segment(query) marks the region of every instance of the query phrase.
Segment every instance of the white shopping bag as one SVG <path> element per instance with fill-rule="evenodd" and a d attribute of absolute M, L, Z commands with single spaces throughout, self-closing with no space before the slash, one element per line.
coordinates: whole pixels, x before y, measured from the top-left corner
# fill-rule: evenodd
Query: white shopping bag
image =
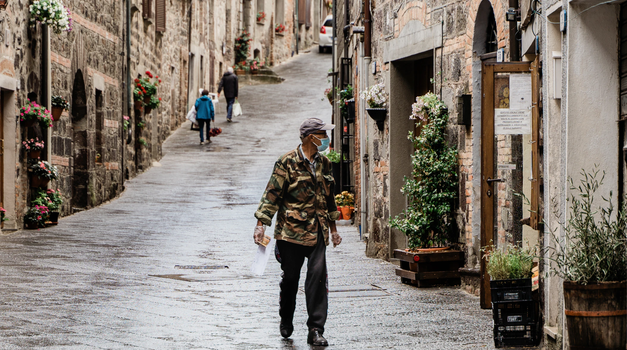
<path fill-rule="evenodd" d="M 261 276 L 263 275 L 268 262 L 270 256 L 274 251 L 275 239 L 272 237 L 270 241 L 266 247 L 259 245 L 253 263 L 251 267 L 251 271 L 254 275 Z"/>
<path fill-rule="evenodd" d="M 232 111 L 233 115 L 234 116 L 238 116 L 242 115 L 242 109 L 240 103 L 236 100 L 234 103 Z"/>
<path fill-rule="evenodd" d="M 194 106 L 192 106 L 192 107 L 188 113 L 186 118 L 192 122 L 193 124 L 198 125 L 197 121 L 196 120 L 196 111 Z"/>

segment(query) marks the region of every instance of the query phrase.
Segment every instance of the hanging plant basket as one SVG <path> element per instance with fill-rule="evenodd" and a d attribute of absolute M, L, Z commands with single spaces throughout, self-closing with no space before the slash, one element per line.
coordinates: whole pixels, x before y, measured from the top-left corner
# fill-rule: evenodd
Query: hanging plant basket
<path fill-rule="evenodd" d="M 64 109 L 61 107 L 52 106 L 52 117 L 53 121 L 59 121 L 62 114 Z"/>
<path fill-rule="evenodd" d="M 41 150 L 37 150 L 35 151 L 30 151 L 28 152 L 29 156 L 29 158 L 34 159 L 39 159 L 41 155 Z"/>
<path fill-rule="evenodd" d="M 37 176 L 33 175 L 32 177 L 31 175 L 31 182 L 30 180 L 31 186 L 31 187 L 35 188 L 39 188 L 46 187 L 46 186 L 50 181 L 49 179 L 45 178 L 41 178 Z"/>
<path fill-rule="evenodd" d="M 134 109 L 137 110 L 141 110 L 143 103 L 143 102 L 139 100 L 135 100 L 134 103 Z"/>
<path fill-rule="evenodd" d="M 25 120 L 27 121 L 23 121 L 20 123 L 23 127 L 28 128 L 32 127 L 36 124 L 36 120 Z"/>
<path fill-rule="evenodd" d="M 387 109 L 385 108 L 366 108 L 366 110 L 370 117 L 376 122 L 377 126 L 380 131 L 383 131 L 384 127 L 384 122 L 386 118 L 387 114 Z"/>

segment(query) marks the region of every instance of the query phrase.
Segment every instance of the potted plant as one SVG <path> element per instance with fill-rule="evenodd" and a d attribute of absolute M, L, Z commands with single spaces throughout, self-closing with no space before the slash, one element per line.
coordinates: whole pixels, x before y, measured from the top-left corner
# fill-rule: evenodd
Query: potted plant
<path fill-rule="evenodd" d="M 35 198 L 31 202 L 31 206 L 44 206 L 48 208 L 49 214 L 49 218 L 50 224 L 56 225 L 58 223 L 59 211 L 63 201 L 60 190 L 49 189 L 47 190 L 42 190 L 38 190 Z"/>
<path fill-rule="evenodd" d="M 627 201 L 621 208 L 615 207 L 612 192 L 607 196 L 602 196 L 603 204 L 596 204 L 597 191 L 603 184 L 605 172 L 599 177 L 599 169 L 595 167 L 589 172 L 582 170 L 578 185 L 569 178 L 569 215 L 560 224 L 563 235 L 558 235 L 554 230 L 549 230 L 556 244 L 546 246 L 545 255 L 551 263 L 550 271 L 563 279 L 566 326 L 571 347 L 576 345 L 582 348 L 609 349 L 625 349 L 627 345 L 627 335 L 625 331 L 627 324 Z M 556 208 L 555 213 L 559 219 L 559 213 Z"/>
<path fill-rule="evenodd" d="M 44 147 L 45 145 L 44 141 L 42 141 L 37 138 L 32 139 L 31 137 L 31 139 L 23 141 L 22 143 L 23 147 L 28 154 L 29 154 L 29 158 L 33 159 L 37 159 L 40 157 L 41 151 Z"/>
<path fill-rule="evenodd" d="M 2 223 L 9 220 L 6 216 L 6 210 L 2 207 L 0 207 L 0 223 Z"/>
<path fill-rule="evenodd" d="M 49 209 L 45 206 L 35 205 L 30 208 L 27 212 L 24 217 L 24 222 L 27 229 L 36 229 L 45 227 L 45 222 L 48 218 L 49 214 Z"/>
<path fill-rule="evenodd" d="M 60 96 L 52 96 L 51 99 L 52 109 L 52 113 L 51 113 L 53 121 L 57 121 L 61 118 L 60 117 L 64 110 L 69 110 L 69 104 L 67 100 Z"/>
<path fill-rule="evenodd" d="M 281 35 L 285 32 L 286 28 L 285 25 L 281 24 L 277 24 L 275 27 L 275 33 Z"/>
<path fill-rule="evenodd" d="M 61 0 L 36 0 L 29 6 L 30 18 L 31 24 L 40 23 L 48 25 L 56 34 L 60 34 L 64 31 L 68 32 L 72 30 L 72 25 L 71 12 L 63 4 Z"/>
<path fill-rule="evenodd" d="M 382 82 L 372 86 L 368 89 L 361 92 L 361 98 L 366 101 L 368 106 L 366 110 L 371 118 L 377 123 L 379 130 L 383 130 L 384 126 L 384 121 L 386 117 L 387 113 L 387 95 L 385 92 L 385 86 Z"/>
<path fill-rule="evenodd" d="M 257 12 L 256 19 L 258 23 L 263 23 L 264 19 L 265 19 L 266 15 L 264 11 Z"/>
<path fill-rule="evenodd" d="M 335 196 L 335 200 L 337 205 L 340 209 L 344 220 L 350 220 L 352 216 L 352 212 L 354 209 L 354 195 L 346 191 L 342 191 L 341 193 Z"/>
<path fill-rule="evenodd" d="M 331 105 L 333 105 L 334 96 L 333 95 L 333 89 L 331 88 L 326 88 L 324 92 L 325 96 Z"/>
<path fill-rule="evenodd" d="M 44 107 L 39 105 L 35 102 L 31 102 L 30 99 L 28 104 L 20 108 L 20 122 L 26 127 L 30 127 L 38 122 L 42 128 L 52 127 L 52 119 L 49 111 Z"/>
<path fill-rule="evenodd" d="M 341 116 L 345 118 L 348 123 L 352 123 L 355 117 L 354 108 L 354 91 L 352 86 L 348 85 L 346 89 L 339 91 L 339 107 Z M 349 104 L 351 105 L 350 100 L 352 100 L 352 115 L 351 112 Z"/>
<path fill-rule="evenodd" d="M 487 261 L 487 271 L 491 279 L 490 284 L 494 326 L 494 339 L 496 347 L 521 345 L 536 346 L 540 340 L 539 333 L 540 320 L 537 293 L 533 293 L 532 277 L 534 265 L 534 261 L 537 257 L 535 246 L 524 248 L 510 244 L 499 248 L 492 245 L 481 249 L 487 253 L 483 256 Z"/>
<path fill-rule="evenodd" d="M 398 215 L 390 220 L 391 227 L 404 233 L 408 239 L 408 250 L 395 250 L 393 255 L 401 260 L 401 271 L 397 270 L 397 275 L 401 276 L 403 282 L 424 286 L 443 283 L 448 284 L 458 284 L 460 280 L 457 269 L 463 260 L 463 252 L 451 249 L 446 256 L 440 256 L 438 262 L 419 269 L 417 265 L 430 264 L 429 252 L 450 250 L 449 233 L 452 229 L 454 200 L 457 196 L 458 184 L 458 174 L 457 150 L 446 142 L 446 127 L 449 116 L 445 105 L 432 92 L 417 98 L 423 105 L 422 109 L 413 109 L 423 117 L 420 132 L 416 137 L 410 130 L 408 138 L 413 144 L 414 152 L 411 157 L 412 167 L 411 175 L 405 177 L 405 183 L 401 190 L 407 199 L 406 209 Z M 434 271 L 431 275 L 419 271 Z"/>
<path fill-rule="evenodd" d="M 340 153 L 336 152 L 333 148 L 329 148 L 329 149 L 324 155 L 331 161 L 332 165 L 332 169 L 333 175 L 335 182 L 335 194 L 339 194 L 340 192 L 340 163 L 341 157 Z"/>
<path fill-rule="evenodd" d="M 242 30 L 241 34 L 237 37 L 234 42 L 235 54 L 235 60 L 240 66 L 240 69 L 244 69 L 241 66 L 245 64 L 248 57 L 250 43 L 252 40 L 249 35 L 248 31 Z"/>
<path fill-rule="evenodd" d="M 45 161 L 38 160 L 34 162 L 30 165 L 29 170 L 32 174 L 31 181 L 31 186 L 35 188 L 44 187 L 47 185 L 50 180 L 54 180 L 58 178 L 58 171 L 56 167 Z"/>
<path fill-rule="evenodd" d="M 149 113 L 152 112 L 150 111 L 159 107 L 161 102 L 161 98 L 159 96 L 159 98 L 153 95 L 153 96 L 150 97 L 150 101 L 146 104 L 146 113 Z"/>

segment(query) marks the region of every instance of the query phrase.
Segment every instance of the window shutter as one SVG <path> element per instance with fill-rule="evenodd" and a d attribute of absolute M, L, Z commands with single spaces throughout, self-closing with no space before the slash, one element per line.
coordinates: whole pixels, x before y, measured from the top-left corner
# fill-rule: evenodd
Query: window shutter
<path fill-rule="evenodd" d="M 143 17 L 144 19 L 148 19 L 153 18 L 152 13 L 152 0 L 143 0 L 142 5 L 142 9 Z"/>
<path fill-rule="evenodd" d="M 301 24 L 305 24 L 305 19 L 306 11 L 305 13 L 306 5 L 306 0 L 298 0 L 298 23 Z"/>
<path fill-rule="evenodd" d="M 156 31 L 159 32 L 165 32 L 166 28 L 166 0 L 156 0 Z"/>
<path fill-rule="evenodd" d="M 305 15 L 305 23 L 307 28 L 311 27 L 312 22 L 311 19 L 311 0 L 306 0 Z"/>

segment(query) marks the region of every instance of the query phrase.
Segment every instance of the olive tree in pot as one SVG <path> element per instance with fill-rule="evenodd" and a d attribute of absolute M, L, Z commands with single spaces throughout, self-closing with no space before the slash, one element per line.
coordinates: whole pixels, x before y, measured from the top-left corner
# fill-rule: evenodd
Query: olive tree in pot
<path fill-rule="evenodd" d="M 552 264 L 550 271 L 563 279 L 566 325 L 571 349 L 609 349 L 624 350 L 627 346 L 627 219 L 627 202 L 623 202 L 622 208 L 615 208 L 611 191 L 608 197 L 602 197 L 604 204 L 598 205 L 595 201 L 595 194 L 603 183 L 605 172 L 601 173 L 596 165 L 591 172 L 583 170 L 578 184 L 569 178 L 569 215 L 560 223 L 563 235 L 558 235 L 555 230 L 550 232 L 556 246 L 549 245 L 545 248 L 546 256 Z M 557 209 L 553 211 L 559 219 Z"/>

